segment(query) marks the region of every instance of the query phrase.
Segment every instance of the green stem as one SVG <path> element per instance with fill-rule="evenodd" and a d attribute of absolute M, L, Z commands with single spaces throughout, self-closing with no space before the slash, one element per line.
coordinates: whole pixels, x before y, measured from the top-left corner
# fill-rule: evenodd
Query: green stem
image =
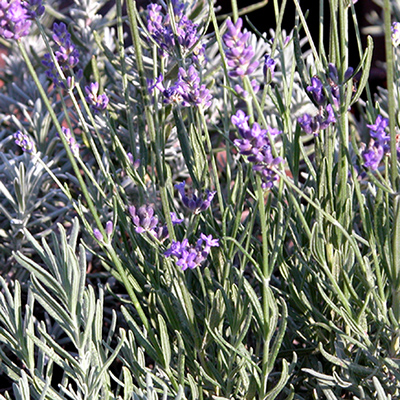
<path fill-rule="evenodd" d="M 391 35 L 391 15 L 390 0 L 384 0 L 384 4 L 383 8 L 384 12 L 384 22 L 385 40 L 386 62 L 387 83 L 388 97 L 389 128 L 390 132 L 391 162 L 391 181 L 393 190 L 398 191 L 398 184 L 397 180 L 398 176 L 397 159 L 396 136 L 395 132 L 396 118 L 396 107 L 394 89 L 394 62 Z"/>

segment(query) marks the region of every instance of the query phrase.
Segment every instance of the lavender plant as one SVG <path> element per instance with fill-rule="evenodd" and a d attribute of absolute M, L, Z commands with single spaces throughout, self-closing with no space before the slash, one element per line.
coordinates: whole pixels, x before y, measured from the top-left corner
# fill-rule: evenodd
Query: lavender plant
<path fill-rule="evenodd" d="M 310 34 L 305 13 L 297 0 L 293 32 L 286 33 L 281 28 L 286 2 L 271 4 L 276 18 L 275 30 L 263 34 L 245 29 L 236 2 L 232 2 L 232 15 L 219 21 L 213 3 L 200 0 L 160 2 L 138 7 L 135 2 L 78 0 L 67 6 L 58 1 L 0 1 L 0 35 L 7 48 L 0 92 L 0 259 L 3 263 L 0 298 L 0 371 L 12 389 L 6 388 L 3 398 L 86 399 L 98 398 L 123 399 L 167 398 L 190 399 L 397 398 L 399 389 L 399 242 L 398 165 L 399 149 L 396 118 L 398 37 L 395 5 L 392 17 L 388 0 L 383 1 L 388 87 L 380 90 L 374 104 L 368 83 L 373 47 L 371 37 L 363 49 L 353 0 L 331 0 L 326 10 L 320 1 L 320 38 L 317 46 Z M 349 66 L 348 25 L 355 25 L 360 64 Z M 329 24 L 329 48 L 324 48 L 324 24 Z"/>

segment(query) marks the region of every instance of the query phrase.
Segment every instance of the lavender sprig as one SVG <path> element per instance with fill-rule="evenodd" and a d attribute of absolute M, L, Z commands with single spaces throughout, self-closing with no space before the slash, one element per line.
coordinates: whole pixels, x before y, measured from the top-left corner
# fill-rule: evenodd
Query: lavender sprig
<path fill-rule="evenodd" d="M 241 30 L 243 22 L 239 17 L 235 25 L 229 18 L 226 22 L 228 31 L 222 36 L 226 47 L 225 54 L 228 61 L 227 63 L 231 70 L 228 74 L 232 77 L 242 77 L 246 75 L 250 75 L 257 67 L 259 65 L 258 61 L 252 61 L 255 53 L 251 45 L 247 45 L 248 40 L 250 37 L 250 32 L 242 33 Z"/>
<path fill-rule="evenodd" d="M 54 22 L 53 29 L 53 34 L 52 38 L 58 47 L 54 54 L 56 60 L 60 68 L 65 75 L 69 71 L 73 70 L 75 66 L 79 63 L 79 52 L 71 40 L 71 36 L 67 29 L 67 26 L 62 22 L 58 24 Z M 50 54 L 46 53 L 42 62 L 42 63 L 47 69 L 46 74 L 53 82 L 55 86 L 65 88 L 64 84 Z M 71 76 L 67 76 L 67 86 L 72 88 L 73 82 Z M 78 71 L 76 75 L 79 80 L 83 74 L 83 70 L 78 70 Z"/>
<path fill-rule="evenodd" d="M 246 156 L 249 162 L 253 163 L 253 170 L 257 171 L 262 176 L 262 185 L 263 189 L 270 189 L 278 178 L 275 170 L 277 165 L 278 165 L 284 161 L 281 157 L 273 157 L 271 145 L 268 135 L 272 137 L 282 133 L 276 129 L 269 127 L 266 129 L 262 129 L 256 121 L 250 128 L 248 122 L 249 118 L 242 110 L 238 110 L 236 114 L 231 117 L 232 122 L 238 129 L 241 139 L 235 139 L 234 142 L 240 153 L 244 156 Z"/>
<path fill-rule="evenodd" d="M 196 191 L 187 197 L 185 190 L 185 180 L 179 184 L 176 184 L 175 187 L 178 191 L 180 195 L 182 203 L 190 210 L 195 214 L 199 214 L 200 212 L 204 211 L 209 208 L 214 197 L 217 192 L 206 190 L 205 195 L 199 195 Z"/>
<path fill-rule="evenodd" d="M 167 257 L 175 256 L 176 260 L 176 264 L 184 271 L 189 268 L 190 269 L 194 269 L 205 261 L 208 256 L 210 252 L 212 247 L 219 247 L 219 239 L 214 239 L 211 235 L 207 236 L 205 234 L 201 233 L 199 238 L 194 246 L 189 244 L 188 239 L 184 239 L 182 242 L 178 241 L 173 241 L 170 247 L 164 254 Z"/>
<path fill-rule="evenodd" d="M 6 39 L 13 39 L 17 40 L 28 35 L 31 25 L 30 19 L 33 15 L 29 8 L 31 4 L 31 1 L 9 0 L 0 0 L 0 36 Z M 41 11 L 43 6 L 37 7 Z"/>

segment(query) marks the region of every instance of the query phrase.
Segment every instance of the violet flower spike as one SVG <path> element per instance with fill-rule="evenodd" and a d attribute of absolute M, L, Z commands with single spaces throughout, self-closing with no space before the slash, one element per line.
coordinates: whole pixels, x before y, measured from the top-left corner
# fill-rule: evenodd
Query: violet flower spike
<path fill-rule="evenodd" d="M 311 93 L 315 101 L 318 105 L 322 105 L 325 103 L 326 99 L 323 91 L 323 87 L 322 83 L 318 77 L 312 77 L 311 80 L 311 85 L 307 87 L 307 91 Z"/>
<path fill-rule="evenodd" d="M 266 83 L 270 83 L 273 80 L 275 72 L 276 62 L 275 60 L 268 55 L 265 55 L 264 66 L 263 70 L 264 76 Z"/>
<path fill-rule="evenodd" d="M 104 111 L 107 107 L 109 102 L 109 100 L 108 96 L 104 93 L 99 95 L 98 93 L 99 87 L 99 83 L 97 82 L 93 82 L 95 83 L 91 83 L 87 86 L 85 86 L 85 90 L 87 95 L 85 99 L 87 101 L 91 108 L 95 113 Z"/>
<path fill-rule="evenodd" d="M 194 269 L 206 260 L 210 252 L 211 247 L 218 247 L 219 243 L 218 239 L 214 239 L 211 235 L 207 236 L 202 233 L 195 246 L 189 244 L 187 239 L 185 239 L 181 242 L 177 241 L 173 241 L 169 249 L 164 252 L 165 257 L 169 257 L 174 256 L 176 259 L 176 263 L 183 271 L 189 269 Z"/>
<path fill-rule="evenodd" d="M 175 184 L 175 188 L 177 188 L 181 198 L 182 203 L 190 210 L 195 214 L 199 214 L 200 212 L 204 211 L 209 208 L 212 201 L 216 193 L 215 191 L 206 190 L 205 194 L 205 198 L 203 199 L 204 196 L 199 196 L 194 192 L 190 197 L 186 196 L 185 187 L 185 180 L 179 184 Z"/>
<path fill-rule="evenodd" d="M 400 43 L 400 23 L 398 22 L 393 22 L 391 29 L 392 34 L 391 35 L 392 43 L 393 47 L 398 47 Z"/>
<path fill-rule="evenodd" d="M 131 214 L 132 221 L 136 227 L 135 230 L 138 233 L 150 232 L 154 234 L 154 230 L 158 223 L 158 217 L 154 215 L 154 209 L 150 206 L 141 206 L 137 210 L 135 206 L 130 206 L 128 209 L 130 216 Z"/>
<path fill-rule="evenodd" d="M 30 15 L 28 11 L 29 2 L 22 2 L 19 0 L 0 0 L 0 36 L 6 39 L 13 39 L 17 40 L 23 37 L 28 35 L 31 26 Z"/>
<path fill-rule="evenodd" d="M 255 54 L 252 46 L 246 44 L 250 36 L 250 32 L 242 33 L 241 30 L 243 23 L 242 19 L 238 18 L 235 25 L 229 18 L 226 22 L 227 31 L 223 36 L 223 40 L 227 49 L 224 51 L 227 59 L 227 63 L 231 70 L 228 74 L 232 77 L 242 77 L 246 75 L 250 75 L 259 65 L 258 61 L 252 61 Z"/>
<path fill-rule="evenodd" d="M 25 152 L 34 154 L 36 153 L 36 149 L 35 145 L 33 141 L 28 135 L 24 134 L 21 131 L 17 131 L 13 136 L 15 140 L 15 143 Z"/>

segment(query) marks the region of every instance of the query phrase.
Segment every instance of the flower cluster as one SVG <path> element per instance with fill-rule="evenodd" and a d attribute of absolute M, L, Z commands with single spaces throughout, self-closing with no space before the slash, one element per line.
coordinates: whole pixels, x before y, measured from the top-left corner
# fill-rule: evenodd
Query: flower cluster
<path fill-rule="evenodd" d="M 34 143 L 32 139 L 27 135 L 22 133 L 21 131 L 17 131 L 13 136 L 15 140 L 15 143 L 25 152 L 30 153 L 34 153 L 36 152 L 36 148 Z"/>
<path fill-rule="evenodd" d="M 269 83 L 273 80 L 275 72 L 276 62 L 273 58 L 268 55 L 266 55 L 265 54 L 263 71 L 266 82 Z M 286 38 L 289 39 L 290 39 L 290 37 Z"/>
<path fill-rule="evenodd" d="M 156 81 L 149 80 L 148 85 L 149 91 L 151 94 L 156 87 L 164 95 L 164 103 L 169 104 L 175 103 L 180 104 L 185 107 L 192 106 L 198 107 L 200 106 L 204 109 L 208 108 L 212 103 L 212 96 L 204 84 L 200 84 L 200 77 L 195 67 L 192 64 L 187 71 L 183 68 L 179 68 L 178 77 L 177 81 L 167 88 L 162 84 L 163 78 L 161 74 Z"/>
<path fill-rule="evenodd" d="M 209 208 L 212 201 L 216 193 L 215 191 L 206 190 L 205 196 L 203 195 L 199 196 L 197 192 L 190 194 L 192 195 L 187 196 L 185 190 L 185 180 L 181 183 L 174 186 L 178 191 L 180 195 L 182 203 L 190 210 L 196 214 L 197 214 Z"/>
<path fill-rule="evenodd" d="M 400 23 L 398 22 L 393 22 L 391 29 L 392 33 L 391 37 L 392 39 L 392 43 L 394 47 L 398 47 L 400 43 Z"/>
<path fill-rule="evenodd" d="M 31 23 L 30 19 L 40 15 L 44 12 L 44 8 L 42 4 L 42 0 L 27 0 L 23 1 L 17 0 L 0 0 L 0 36 L 6 39 L 18 39 L 29 34 Z"/>
<path fill-rule="evenodd" d="M 325 110 L 321 105 L 318 114 L 312 117 L 312 116 L 306 113 L 301 117 L 298 118 L 298 122 L 301 127 L 305 133 L 310 134 L 318 135 L 320 131 L 325 129 L 331 124 L 336 122 L 336 119 L 334 115 L 333 109 L 331 104 L 328 104 Z"/>
<path fill-rule="evenodd" d="M 211 247 L 218 247 L 219 243 L 218 239 L 214 239 L 211 235 L 207 236 L 201 232 L 200 238 L 197 242 L 195 246 L 189 244 L 188 239 L 184 239 L 182 242 L 176 241 L 178 242 L 173 241 L 170 248 L 163 254 L 168 257 L 172 256 L 176 257 L 176 264 L 181 267 L 182 270 L 193 269 L 200 265 L 204 261 L 205 261 L 211 251 Z"/>
<path fill-rule="evenodd" d="M 281 133 L 279 130 L 268 127 L 266 129 L 262 129 L 256 121 L 251 128 L 248 123 L 249 117 L 240 109 L 231 119 L 233 124 L 237 127 L 242 138 L 234 140 L 234 142 L 241 154 L 247 157 L 248 161 L 254 164 L 253 169 L 261 174 L 263 182 L 263 189 L 271 188 L 278 177 L 274 168 L 284 160 L 280 157 L 273 157 L 271 145 L 269 137 L 273 137 Z"/>
<path fill-rule="evenodd" d="M 389 120 L 378 115 L 376 119 L 375 124 L 367 125 L 368 128 L 370 128 L 370 134 L 371 140 L 368 149 L 364 150 L 362 154 L 364 161 L 365 161 L 364 166 L 373 170 L 377 169 L 384 155 L 390 151 L 390 136 L 385 131 L 389 124 Z"/>
<path fill-rule="evenodd" d="M 53 35 L 52 37 L 54 41 L 58 46 L 58 50 L 54 54 L 56 60 L 61 70 L 64 74 L 67 72 L 72 71 L 79 61 L 79 52 L 76 48 L 71 39 L 71 35 L 67 30 L 67 26 L 62 22 L 58 24 L 54 22 L 53 29 Z M 57 86 L 65 88 L 65 86 L 55 65 L 50 54 L 46 53 L 42 62 L 47 69 L 45 74 L 54 81 L 52 82 Z M 69 75 L 67 78 L 67 87 L 73 87 L 73 80 Z M 80 79 L 84 73 L 80 69 L 77 73 L 77 78 Z"/>
<path fill-rule="evenodd" d="M 62 132 L 64 136 L 67 141 L 72 153 L 75 157 L 78 157 L 79 155 L 79 147 L 80 149 L 79 143 L 77 143 L 75 138 L 74 137 L 71 133 L 71 132 L 68 128 L 62 127 Z"/>
<path fill-rule="evenodd" d="M 135 226 L 135 232 L 141 234 L 148 232 L 153 236 L 160 241 L 165 240 L 169 235 L 168 230 L 166 225 L 160 225 L 158 218 L 154 213 L 154 209 L 150 206 L 145 206 L 145 205 L 138 208 L 138 209 L 134 206 L 128 207 L 129 213 Z M 172 212 L 170 213 L 173 225 L 181 224 L 184 221 L 182 219 L 178 219 L 175 213 Z"/>
<path fill-rule="evenodd" d="M 98 82 L 93 82 L 95 83 L 90 83 L 90 85 L 89 86 L 85 86 L 86 95 L 86 100 L 90 106 L 92 110 L 96 113 L 104 111 L 107 107 L 109 102 L 109 98 L 108 97 L 105 93 L 101 94 L 98 94 L 99 86 Z"/>
<path fill-rule="evenodd" d="M 159 46 L 161 56 L 174 55 L 176 50 L 176 39 L 180 46 L 183 57 L 187 55 L 191 52 L 193 53 L 193 60 L 200 65 L 204 60 L 205 49 L 204 45 L 200 44 L 200 37 L 197 31 L 198 25 L 192 22 L 184 13 L 184 4 L 177 2 L 173 2 L 174 15 L 164 14 L 160 5 L 154 3 L 148 4 L 147 28 L 151 36 Z M 171 17 L 175 20 L 176 36 L 174 33 L 171 22 Z"/>
<path fill-rule="evenodd" d="M 228 65 L 232 70 L 228 73 L 232 77 L 242 77 L 246 75 L 250 75 L 257 67 L 260 64 L 256 61 L 252 61 L 255 53 L 251 45 L 247 45 L 247 42 L 251 34 L 250 32 L 242 33 L 241 30 L 243 22 L 239 17 L 235 25 L 229 18 L 226 22 L 227 32 L 222 36 L 226 47 L 225 54 L 228 61 Z"/>
<path fill-rule="evenodd" d="M 306 133 L 311 134 L 318 135 L 320 131 L 326 129 L 331 124 L 335 123 L 336 121 L 333 108 L 331 104 L 327 104 L 329 101 L 325 94 L 324 87 L 319 77 L 315 76 L 311 78 L 311 85 L 307 86 L 307 90 L 318 107 L 318 115 L 313 116 L 306 114 L 298 118 L 298 122 L 301 127 Z M 333 104 L 337 110 L 340 106 L 340 91 L 339 89 L 340 85 L 338 73 L 336 66 L 330 62 L 329 67 L 329 73 L 327 78 L 329 85 L 329 90 Z M 354 72 L 353 68 L 349 67 L 344 74 L 344 82 L 350 79 Z"/>

